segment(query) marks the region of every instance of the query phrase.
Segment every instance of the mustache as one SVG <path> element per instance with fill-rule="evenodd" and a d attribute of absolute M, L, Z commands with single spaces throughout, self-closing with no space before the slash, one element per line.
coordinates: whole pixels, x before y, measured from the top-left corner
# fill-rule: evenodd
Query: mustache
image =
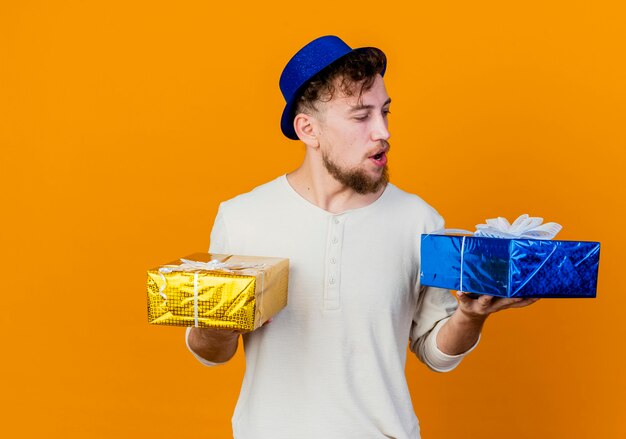
<path fill-rule="evenodd" d="M 388 153 L 390 149 L 390 145 L 388 141 L 381 139 L 379 142 L 379 147 L 374 150 L 367 153 L 367 158 L 369 158 L 381 153 L 381 152 Z"/>
<path fill-rule="evenodd" d="M 379 142 L 379 146 L 377 149 L 373 151 L 372 155 L 374 155 L 378 153 L 382 150 L 386 153 L 390 150 L 390 145 L 388 141 L 384 140 L 380 140 Z M 371 157 L 371 155 L 368 156 Z"/>

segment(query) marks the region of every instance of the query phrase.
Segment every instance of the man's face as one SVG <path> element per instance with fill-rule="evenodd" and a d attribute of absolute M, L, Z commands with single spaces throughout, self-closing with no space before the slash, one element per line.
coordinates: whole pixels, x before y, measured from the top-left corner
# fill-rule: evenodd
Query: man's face
<path fill-rule="evenodd" d="M 352 96 L 346 96 L 338 92 L 331 101 L 319 104 L 320 116 L 320 127 L 318 138 L 325 168 L 336 180 L 360 194 L 375 193 L 388 182 L 387 159 L 389 133 L 387 117 L 391 100 L 386 91 L 382 77 L 377 75 L 373 86 L 362 94 L 360 100 L 357 92 Z"/>

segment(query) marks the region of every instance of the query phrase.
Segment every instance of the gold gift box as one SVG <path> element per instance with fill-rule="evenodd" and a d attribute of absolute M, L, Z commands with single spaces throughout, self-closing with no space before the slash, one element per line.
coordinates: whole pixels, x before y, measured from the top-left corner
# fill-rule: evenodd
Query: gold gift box
<path fill-rule="evenodd" d="M 247 331 L 251 331 L 259 327 L 286 306 L 288 281 L 289 260 L 281 258 L 227 255 L 206 253 L 195 253 L 180 260 L 148 271 L 147 289 L 148 299 L 148 320 L 150 324 L 182 326 L 195 326 L 203 328 L 217 328 Z"/>

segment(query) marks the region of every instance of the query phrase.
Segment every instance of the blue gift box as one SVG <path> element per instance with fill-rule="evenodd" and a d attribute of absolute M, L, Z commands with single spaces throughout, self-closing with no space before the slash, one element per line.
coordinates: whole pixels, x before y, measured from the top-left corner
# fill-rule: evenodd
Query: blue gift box
<path fill-rule="evenodd" d="M 523 239 L 509 239 L 467 236 L 427 234 L 421 236 L 421 261 L 420 276 L 421 284 L 425 285 L 503 297 L 549 297 L 554 298 L 577 297 L 595 297 L 599 263 L 600 243 L 596 242 Z"/>

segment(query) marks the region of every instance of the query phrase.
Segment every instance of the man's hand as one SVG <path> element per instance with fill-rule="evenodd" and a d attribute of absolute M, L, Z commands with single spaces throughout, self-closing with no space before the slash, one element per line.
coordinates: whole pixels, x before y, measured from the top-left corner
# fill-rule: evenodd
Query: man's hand
<path fill-rule="evenodd" d="M 188 338 L 189 347 L 199 356 L 209 361 L 216 363 L 222 363 L 231 359 L 234 355 L 237 349 L 239 336 L 247 332 L 245 331 L 225 329 L 199 328 L 193 327 L 190 332 Z M 261 327 L 271 323 L 272 319 L 268 319 Z"/>
<path fill-rule="evenodd" d="M 505 298 L 486 295 L 477 295 L 460 291 L 456 293 L 459 300 L 459 310 L 467 317 L 471 319 L 482 320 L 486 319 L 491 314 L 509 308 L 521 308 L 532 304 L 539 300 L 538 298 Z"/>
<path fill-rule="evenodd" d="M 201 357 L 209 361 L 216 363 L 222 363 L 230 360 L 237 350 L 239 336 L 241 333 L 240 331 L 224 329 L 202 328 L 193 327 L 188 336 L 188 343 L 191 350 Z"/>

